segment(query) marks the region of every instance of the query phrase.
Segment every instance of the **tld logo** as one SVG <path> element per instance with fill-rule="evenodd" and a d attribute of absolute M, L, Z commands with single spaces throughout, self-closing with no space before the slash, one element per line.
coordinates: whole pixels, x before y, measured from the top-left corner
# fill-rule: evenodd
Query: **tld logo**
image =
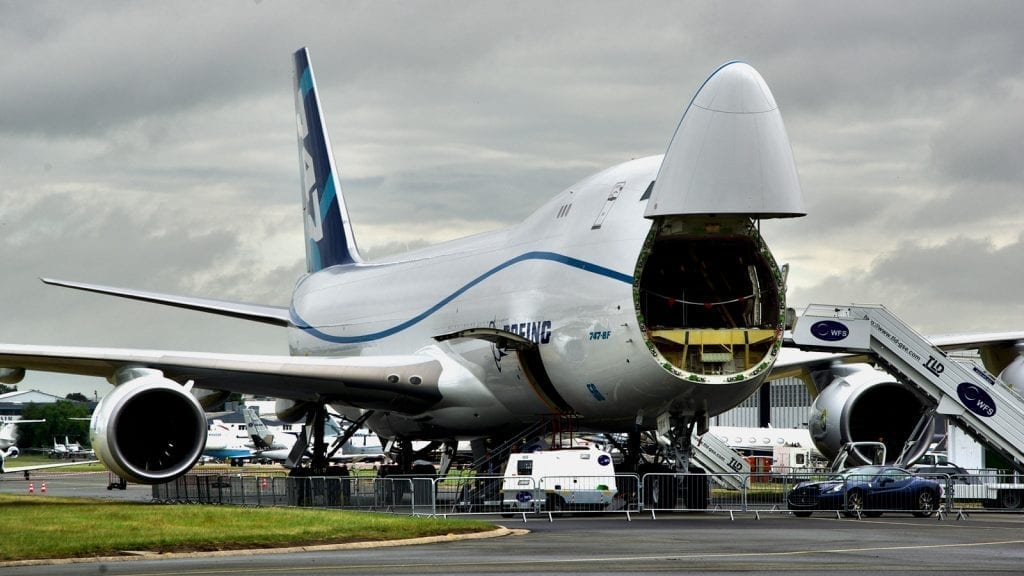
<path fill-rule="evenodd" d="M 818 339 L 833 342 L 840 341 L 848 337 L 850 334 L 849 328 L 845 325 L 839 322 L 830 320 L 823 320 L 812 325 L 809 332 Z"/>

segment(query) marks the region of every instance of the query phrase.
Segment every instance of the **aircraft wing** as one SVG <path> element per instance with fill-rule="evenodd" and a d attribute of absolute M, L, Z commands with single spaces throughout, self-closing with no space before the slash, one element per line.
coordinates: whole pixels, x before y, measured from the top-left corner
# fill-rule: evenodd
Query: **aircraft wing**
<path fill-rule="evenodd" d="M 932 343 L 946 351 L 969 350 L 978 350 L 983 351 L 994 348 L 1007 348 L 1012 349 L 1018 343 L 1024 342 L 1024 331 L 1013 331 L 1011 332 L 1000 332 L 965 334 L 955 334 L 932 336 L 928 338 Z"/>
<path fill-rule="evenodd" d="M 0 475 L 10 473 L 25 473 L 38 470 L 64 467 L 85 464 L 99 463 L 99 460 L 94 460 L 48 464 L 33 465 L 17 467 L 6 467 L 4 464 L 4 459 L 0 456 Z"/>
<path fill-rule="evenodd" d="M 289 313 L 288 308 L 251 304 L 247 304 L 215 299 L 184 296 L 86 283 L 45 278 L 40 278 L 43 283 L 51 285 L 104 294 L 130 299 L 170 306 L 281 326 L 289 326 Z"/>
<path fill-rule="evenodd" d="M 165 377 L 183 384 L 191 380 L 199 388 L 251 394 L 259 394 L 299 401 L 341 402 L 359 407 L 411 411 L 431 405 L 442 398 L 437 388 L 442 366 L 439 361 L 427 355 L 374 356 L 370 357 L 305 357 L 227 354 L 131 349 L 42 346 L 0 344 L 0 366 L 6 367 L 105 377 L 113 383 L 116 373 L 125 368 L 140 367 L 160 370 Z"/>
<path fill-rule="evenodd" d="M 1017 346 L 1024 342 L 1024 331 L 966 334 L 953 334 L 928 337 L 932 343 L 947 352 L 977 350 L 988 371 L 997 375 L 1010 364 L 1019 354 Z M 769 379 L 777 379 L 791 377 L 806 377 L 808 372 L 835 363 L 872 363 L 870 355 L 864 354 L 843 354 L 827 352 L 810 352 L 797 349 L 788 335 L 784 347 L 770 374 Z"/>

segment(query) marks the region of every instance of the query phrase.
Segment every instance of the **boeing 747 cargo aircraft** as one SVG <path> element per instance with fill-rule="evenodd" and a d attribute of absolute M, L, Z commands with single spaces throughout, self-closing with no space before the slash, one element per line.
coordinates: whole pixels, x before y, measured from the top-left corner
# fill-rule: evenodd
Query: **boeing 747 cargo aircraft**
<path fill-rule="evenodd" d="M 613 165 L 558 192 L 519 225 L 373 261 L 363 259 L 353 233 L 308 54 L 304 48 L 293 55 L 307 273 L 298 280 L 287 309 L 52 280 L 48 283 L 281 326 L 290 343 L 290 356 L 263 356 L 127 349 L 0 345 L 1 376 L 14 381 L 28 369 L 103 376 L 116 386 L 98 405 L 91 423 L 92 442 L 100 458 L 118 475 L 136 482 L 160 483 L 184 474 L 201 455 L 207 427 L 202 408 L 235 391 L 278 397 L 277 418 L 291 422 L 320 423 L 326 406 L 400 444 L 429 440 L 452 445 L 468 439 L 482 455 L 486 439 L 506 439 L 541 421 L 567 420 L 584 429 L 637 434 L 657 427 L 671 439 L 662 461 L 670 470 L 688 470 L 692 430 L 704 431 L 708 418 L 738 405 L 768 378 L 780 352 L 786 323 L 785 274 L 758 231 L 761 219 L 802 217 L 805 211 L 789 140 L 774 96 L 756 70 L 743 62 L 729 62 L 716 70 L 697 88 L 663 154 Z M 314 441 L 314 466 L 325 464 L 325 445 Z"/>

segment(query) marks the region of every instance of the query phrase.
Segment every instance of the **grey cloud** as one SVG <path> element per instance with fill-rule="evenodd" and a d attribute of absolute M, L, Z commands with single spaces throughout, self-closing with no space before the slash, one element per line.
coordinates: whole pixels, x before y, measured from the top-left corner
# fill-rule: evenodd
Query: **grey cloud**
<path fill-rule="evenodd" d="M 1018 263 L 1024 262 L 1024 235 L 1011 244 L 998 247 L 984 239 L 957 237 L 939 245 L 927 246 L 915 243 L 903 243 L 876 258 L 867 269 L 850 269 L 823 279 L 817 285 L 791 290 L 790 301 L 798 305 L 814 302 L 844 303 L 849 302 L 884 303 L 919 329 L 929 333 L 1008 330 L 1020 330 L 1020 319 L 1024 317 L 1024 305 L 1019 296 L 1024 274 Z"/>
<path fill-rule="evenodd" d="M 957 237 L 937 246 L 924 246 L 911 243 L 902 245 L 892 252 L 879 258 L 873 266 L 872 275 L 878 282 L 898 284 L 920 292 L 923 296 L 952 301 L 969 300 L 1001 301 L 1010 302 L 1019 299 L 1019 288 L 1024 280 L 1024 273 L 1017 264 L 1024 262 L 1024 235 L 1013 244 L 999 248 L 984 239 Z"/>
<path fill-rule="evenodd" d="M 1024 119 L 1018 111 L 1024 109 L 1024 76 L 1001 82 L 1002 86 L 982 95 L 968 95 L 967 105 L 946 117 L 944 127 L 932 137 L 930 165 L 945 179 L 970 186 L 1021 181 L 1024 177 L 1024 164 L 1021 160 L 1021 153 L 1024 148 Z"/>

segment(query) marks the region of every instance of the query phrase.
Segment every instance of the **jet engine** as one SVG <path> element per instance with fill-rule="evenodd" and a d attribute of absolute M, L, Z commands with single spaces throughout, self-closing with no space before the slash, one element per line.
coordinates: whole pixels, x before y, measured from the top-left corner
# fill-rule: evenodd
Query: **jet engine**
<path fill-rule="evenodd" d="M 864 441 L 885 443 L 887 461 L 894 462 L 912 435 L 916 438 L 903 457 L 903 464 L 913 463 L 927 451 L 935 429 L 934 419 L 929 416 L 922 422 L 922 417 L 932 406 L 910 387 L 899 383 L 889 374 L 865 364 L 836 365 L 832 369 L 834 380 L 819 393 L 812 406 L 808 426 L 813 441 L 820 452 L 830 460 L 836 457 L 841 447 L 847 443 Z M 850 465 L 875 463 L 875 454 L 853 450 Z M 924 429 L 918 429 L 919 421 Z"/>
<path fill-rule="evenodd" d="M 288 399 L 277 399 L 275 405 L 276 416 L 281 422 L 293 424 L 303 422 L 306 417 L 313 408 L 314 410 L 314 404 L 309 402 L 301 402 Z"/>
<path fill-rule="evenodd" d="M 12 385 L 20 383 L 23 379 L 25 375 L 25 370 L 22 368 L 0 368 L 0 383 Z"/>
<path fill-rule="evenodd" d="M 1016 390 L 1024 389 L 1024 343 L 1018 343 L 1016 349 L 1018 354 L 1001 372 L 999 378 L 1002 382 L 1010 388 Z"/>
<path fill-rule="evenodd" d="M 166 378 L 157 370 L 133 369 L 119 376 L 120 383 L 100 401 L 93 414 L 90 427 L 92 445 L 97 455 L 108 468 L 122 478 L 136 483 L 155 484 L 170 481 L 184 474 L 196 463 L 205 448 L 207 429 L 205 414 L 199 402 L 190 392 L 191 386 L 184 386 Z"/>

